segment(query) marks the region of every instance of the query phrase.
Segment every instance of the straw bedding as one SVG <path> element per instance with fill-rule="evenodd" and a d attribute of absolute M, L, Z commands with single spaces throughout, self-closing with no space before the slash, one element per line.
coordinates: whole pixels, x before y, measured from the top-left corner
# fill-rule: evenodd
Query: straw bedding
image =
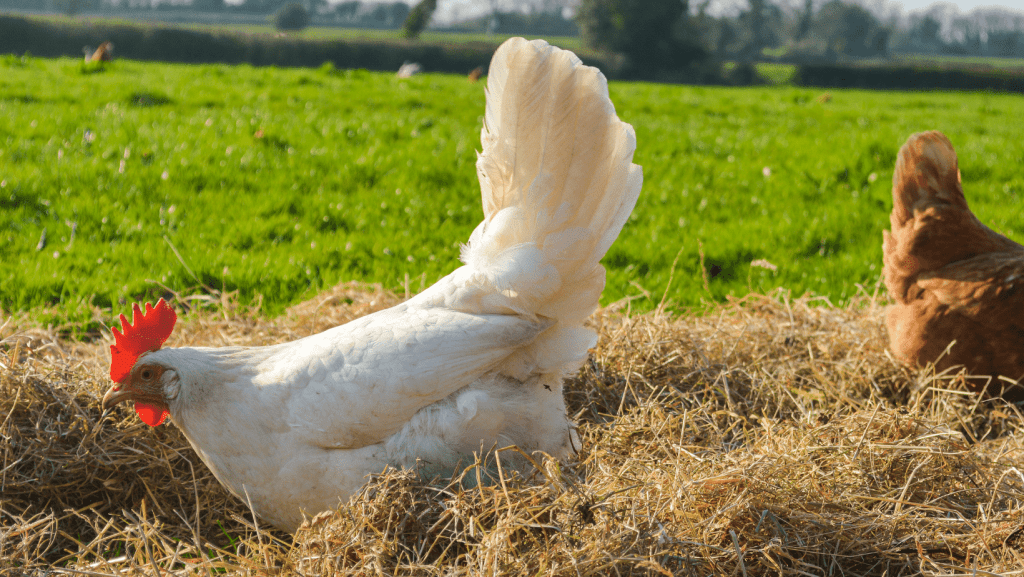
<path fill-rule="evenodd" d="M 150 429 L 122 406 L 103 416 L 99 401 L 107 385 L 108 337 L 87 343 L 67 341 L 26 321 L 8 321 L 0 333 L 0 573 L 99 575 L 229 574 L 476 575 L 1024 575 L 1024 449 L 1019 408 L 964 392 L 962 376 L 904 369 L 886 354 L 882 302 L 865 297 L 845 307 L 780 294 L 756 295 L 698 312 L 657 311 L 639 315 L 612 306 L 592 320 L 602 339 L 587 365 L 566 389 L 583 442 L 573 463 L 538 462 L 536 474 L 522 479 L 501 468 L 502 452 L 483 465 L 471 463 L 454 479 L 424 479 L 405 471 L 377 475 L 362 492 L 336 511 L 315 517 L 294 536 L 263 529 L 246 506 L 222 489 L 173 425 Z M 297 338 L 396 303 L 400 298 L 377 287 L 342 285 L 269 321 L 225 303 L 195 307 L 182 320 L 170 345 L 266 344 Z"/>

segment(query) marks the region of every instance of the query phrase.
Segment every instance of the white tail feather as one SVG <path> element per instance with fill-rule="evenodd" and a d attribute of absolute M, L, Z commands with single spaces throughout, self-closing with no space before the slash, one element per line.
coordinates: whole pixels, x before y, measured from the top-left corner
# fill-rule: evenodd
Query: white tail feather
<path fill-rule="evenodd" d="M 554 323 L 542 336 L 505 362 L 501 372 L 521 379 L 530 373 L 563 373 L 577 370 L 597 337 L 582 325 L 597 307 L 605 282 L 605 270 L 599 263 L 625 224 L 638 198 L 642 182 L 642 169 L 631 162 L 636 145 L 633 127 L 619 120 L 609 97 L 606 79 L 597 69 L 583 65 L 575 55 L 538 40 L 529 42 L 515 37 L 502 44 L 493 57 L 487 79 L 487 105 L 477 166 L 485 217 L 462 250 L 462 260 L 467 264 L 420 296 L 427 302 L 439 297 L 447 307 L 474 313 L 531 315 L 547 318 Z"/>
<path fill-rule="evenodd" d="M 604 271 L 599 262 L 618 235 L 636 203 L 642 183 L 642 170 L 631 162 L 636 143 L 632 127 L 620 121 L 609 98 L 606 79 L 597 69 L 583 65 L 573 53 L 553 47 L 543 41 L 514 38 L 504 43 L 494 55 L 487 78 L 487 107 L 482 135 L 483 150 L 477 161 L 485 217 L 463 254 L 463 260 L 474 269 L 486 272 L 502 261 L 507 250 L 517 245 L 529 245 L 540 251 L 543 267 L 527 267 L 525 282 L 510 286 L 532 312 L 568 324 L 579 324 L 595 310 L 604 284 Z M 537 276 L 550 282 L 537 282 Z"/>

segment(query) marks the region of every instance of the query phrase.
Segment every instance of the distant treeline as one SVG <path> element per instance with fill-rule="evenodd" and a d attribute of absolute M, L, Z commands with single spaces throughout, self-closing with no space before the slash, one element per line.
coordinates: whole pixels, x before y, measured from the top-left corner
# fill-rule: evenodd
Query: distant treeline
<path fill-rule="evenodd" d="M 485 42 L 445 43 L 412 42 L 400 40 L 322 40 L 234 33 L 225 31 L 93 22 L 62 22 L 36 17 L 0 15 L 0 53 L 21 54 L 26 52 L 44 57 L 81 56 L 83 46 L 95 46 L 107 39 L 115 44 L 117 56 L 132 59 L 187 63 L 245 63 L 260 66 L 316 67 L 328 62 L 339 68 L 360 68 L 383 71 L 395 71 L 406 61 L 418 62 L 426 71 L 464 74 L 479 66 L 487 66 L 498 44 Z M 799 66 L 792 83 L 803 86 L 914 90 L 988 90 L 1024 92 L 1024 75 L 1007 71 L 934 66 L 840 65 L 807 64 Z M 669 80 L 680 83 L 745 85 L 762 82 L 747 64 L 725 75 L 708 68 L 699 73 L 682 70 L 673 75 L 637 76 L 635 69 L 623 69 L 621 59 L 610 57 L 584 57 L 585 63 L 601 68 L 610 79 Z"/>
<path fill-rule="evenodd" d="M 768 59 L 796 63 L 836 64 L 863 58 L 883 58 L 899 54 L 918 54 L 1005 57 L 1024 57 L 1024 12 L 997 6 L 978 7 L 964 14 L 950 2 L 935 2 L 932 6 L 908 14 L 881 1 L 847 0 L 746 0 L 734 2 L 735 10 L 719 13 L 710 10 L 715 3 L 708 0 L 464 0 L 458 9 L 476 16 L 447 24 L 448 28 L 508 34 L 576 36 L 580 31 L 594 49 L 602 38 L 642 20 L 672 25 L 672 34 L 661 33 L 651 41 L 664 42 L 673 34 L 719 59 L 752 62 Z M 414 0 L 0 0 L 0 9 L 60 12 L 66 14 L 108 14 L 150 19 L 223 18 L 227 21 L 270 16 L 290 2 L 300 2 L 309 13 L 311 25 L 387 29 L 400 28 L 408 15 Z M 587 15 L 617 11 L 623 12 L 608 22 L 610 27 L 588 35 L 585 23 Z M 676 21 L 664 23 L 665 5 L 686 15 Z"/>
<path fill-rule="evenodd" d="M 222 0 L 181 0 L 157 2 L 134 0 L 47 0 L 0 0 L 0 9 L 31 11 L 53 10 L 66 14 L 115 15 L 171 21 L 186 21 L 190 19 L 205 22 L 220 18 L 226 22 L 249 21 L 257 17 L 262 19 L 274 14 L 289 3 L 298 2 L 308 10 L 312 25 L 370 29 L 400 29 L 411 11 L 411 4 L 398 0 L 344 0 L 332 3 L 327 0 L 245 0 L 228 4 Z M 487 14 L 453 24 L 443 29 L 454 31 L 488 32 L 505 35 L 511 34 L 575 36 L 579 33 L 578 25 L 556 5 L 547 9 L 537 7 L 500 10 L 496 6 Z"/>
<path fill-rule="evenodd" d="M 96 46 L 105 40 L 115 44 L 115 56 L 132 59 L 187 63 L 247 63 L 259 66 L 265 65 L 315 67 L 329 61 L 338 68 L 363 68 L 371 70 L 396 71 L 405 61 L 418 62 L 426 71 L 464 74 L 479 66 L 487 66 L 498 42 L 434 43 L 397 40 L 335 39 L 311 39 L 235 33 L 221 30 L 197 30 L 170 26 L 56 21 L 41 17 L 0 15 L 0 53 L 21 54 L 26 52 L 43 57 L 82 56 L 84 46 Z M 583 58 L 585 62 L 602 69 L 611 77 L 618 76 L 614 59 Z"/>

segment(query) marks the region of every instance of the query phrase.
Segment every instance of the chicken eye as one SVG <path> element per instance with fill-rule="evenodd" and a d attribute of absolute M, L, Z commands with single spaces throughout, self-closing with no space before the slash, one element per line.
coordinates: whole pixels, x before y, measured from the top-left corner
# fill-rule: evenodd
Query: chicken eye
<path fill-rule="evenodd" d="M 150 380 L 152 377 L 152 372 L 150 369 L 146 368 L 141 371 L 140 375 L 143 380 Z"/>

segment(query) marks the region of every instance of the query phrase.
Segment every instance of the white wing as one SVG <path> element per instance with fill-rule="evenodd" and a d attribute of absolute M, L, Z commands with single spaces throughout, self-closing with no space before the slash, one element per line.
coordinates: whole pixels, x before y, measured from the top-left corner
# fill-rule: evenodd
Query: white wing
<path fill-rule="evenodd" d="M 450 395 L 491 371 L 517 349 L 532 342 L 550 323 L 509 315 L 475 315 L 443 308 L 414 308 L 404 304 L 357 320 L 332 330 L 291 343 L 263 362 L 255 384 L 273 388 L 279 383 L 287 383 L 288 391 L 281 396 L 288 427 L 312 444 L 325 448 L 355 448 L 381 442 L 404 426 L 417 411 Z"/>

